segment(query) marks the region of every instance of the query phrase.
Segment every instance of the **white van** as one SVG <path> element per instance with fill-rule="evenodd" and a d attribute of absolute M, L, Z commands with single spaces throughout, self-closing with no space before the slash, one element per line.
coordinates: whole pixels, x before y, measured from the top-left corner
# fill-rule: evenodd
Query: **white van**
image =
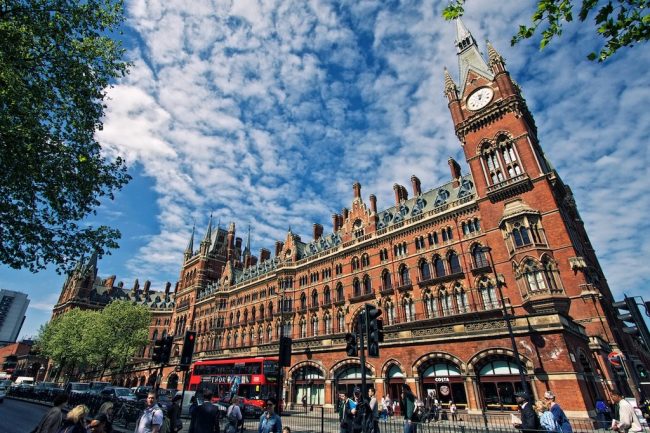
<path fill-rule="evenodd" d="M 29 385 L 33 386 L 35 381 L 33 377 L 29 377 L 22 376 L 18 377 L 17 377 L 14 383 L 16 385 Z"/>

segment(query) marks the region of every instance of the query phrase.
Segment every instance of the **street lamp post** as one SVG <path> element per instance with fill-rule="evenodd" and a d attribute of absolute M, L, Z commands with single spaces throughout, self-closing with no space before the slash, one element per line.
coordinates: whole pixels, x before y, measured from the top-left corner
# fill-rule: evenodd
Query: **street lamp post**
<path fill-rule="evenodd" d="M 278 366 L 276 382 L 276 390 L 277 408 L 278 414 L 281 415 L 284 404 L 282 400 L 283 378 L 283 371 L 284 367 L 281 365 L 282 355 L 282 343 L 284 336 L 284 307 L 285 309 L 284 300 L 284 283 L 282 280 L 280 290 L 281 288 L 280 303 L 280 320 L 279 341 Z"/>
<path fill-rule="evenodd" d="M 523 366 L 521 362 L 510 320 L 510 315 L 506 307 L 500 281 L 495 266 L 491 252 L 492 248 L 486 245 L 482 250 L 483 252 L 487 252 L 495 279 L 496 286 L 502 310 L 502 314 L 505 321 L 512 348 L 514 354 L 515 362 L 519 371 L 520 379 L 523 392 L 530 395 L 527 382 L 525 378 Z"/>

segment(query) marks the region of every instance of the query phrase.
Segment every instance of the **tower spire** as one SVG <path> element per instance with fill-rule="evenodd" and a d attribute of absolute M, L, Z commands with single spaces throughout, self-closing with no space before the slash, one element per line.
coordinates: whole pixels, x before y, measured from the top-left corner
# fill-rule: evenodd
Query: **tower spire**
<path fill-rule="evenodd" d="M 212 230 L 212 219 L 213 217 L 211 212 L 209 219 L 209 221 L 205 236 L 203 240 L 203 242 L 207 242 L 208 244 L 211 242 Z"/>
<path fill-rule="evenodd" d="M 468 76 L 470 70 L 490 80 L 494 80 L 494 75 L 486 63 L 478 48 L 476 41 L 459 17 L 456 21 L 456 45 L 458 54 L 460 79 L 459 83 L 461 96 L 464 92 Z"/>
<path fill-rule="evenodd" d="M 187 247 L 184 256 L 185 256 L 185 260 L 189 259 L 193 254 L 194 248 L 194 239 L 195 229 L 195 225 L 194 223 L 192 230 L 191 236 Z"/>

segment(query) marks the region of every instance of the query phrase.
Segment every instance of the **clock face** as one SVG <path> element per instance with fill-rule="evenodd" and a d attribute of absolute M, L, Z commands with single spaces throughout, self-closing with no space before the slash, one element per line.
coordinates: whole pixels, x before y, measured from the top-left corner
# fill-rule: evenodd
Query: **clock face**
<path fill-rule="evenodd" d="M 476 110 L 480 109 L 484 107 L 491 101 L 494 94 L 493 90 L 488 87 L 482 87 L 471 94 L 467 99 L 467 107 L 471 110 Z"/>

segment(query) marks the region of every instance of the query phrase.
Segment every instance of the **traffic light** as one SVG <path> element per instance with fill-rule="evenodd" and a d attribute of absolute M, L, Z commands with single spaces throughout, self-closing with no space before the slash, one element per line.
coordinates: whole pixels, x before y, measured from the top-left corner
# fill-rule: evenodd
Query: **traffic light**
<path fill-rule="evenodd" d="M 157 364 L 162 362 L 163 340 L 164 339 L 156 339 L 154 342 L 151 359 L 153 363 L 157 363 Z"/>
<path fill-rule="evenodd" d="M 168 364 L 170 359 L 172 347 L 173 345 L 173 337 L 171 336 L 167 336 L 162 339 L 162 341 L 163 341 L 161 353 L 161 357 L 160 362 L 163 364 Z"/>
<path fill-rule="evenodd" d="M 291 365 L 292 343 L 292 339 L 289 337 L 282 337 L 280 341 L 280 346 L 279 367 L 290 367 Z"/>
<path fill-rule="evenodd" d="M 378 317 L 383 313 L 375 305 L 369 304 L 365 304 L 366 330 L 368 341 L 368 357 L 379 357 L 380 328 L 380 325 L 383 333 L 383 327 L 378 319 Z"/>
<path fill-rule="evenodd" d="M 620 321 L 631 323 L 633 326 L 625 326 L 623 329 L 624 332 L 634 337 L 639 338 L 641 342 L 646 348 L 650 348 L 650 334 L 634 297 L 628 297 L 626 295 L 624 301 L 619 301 L 612 304 L 616 309 L 623 310 L 623 313 L 617 315 L 617 317 Z"/>
<path fill-rule="evenodd" d="M 635 365 L 640 381 L 647 381 L 649 377 L 649 373 L 645 366 L 643 364 L 637 363 Z"/>
<path fill-rule="evenodd" d="M 179 366 L 183 372 L 189 370 L 192 360 L 194 350 L 196 335 L 196 331 L 186 331 L 179 365 Z"/>
<path fill-rule="evenodd" d="M 355 357 L 358 356 L 358 349 L 356 335 L 355 335 L 351 333 L 346 333 L 345 337 L 346 343 L 346 354 L 351 357 Z"/>

